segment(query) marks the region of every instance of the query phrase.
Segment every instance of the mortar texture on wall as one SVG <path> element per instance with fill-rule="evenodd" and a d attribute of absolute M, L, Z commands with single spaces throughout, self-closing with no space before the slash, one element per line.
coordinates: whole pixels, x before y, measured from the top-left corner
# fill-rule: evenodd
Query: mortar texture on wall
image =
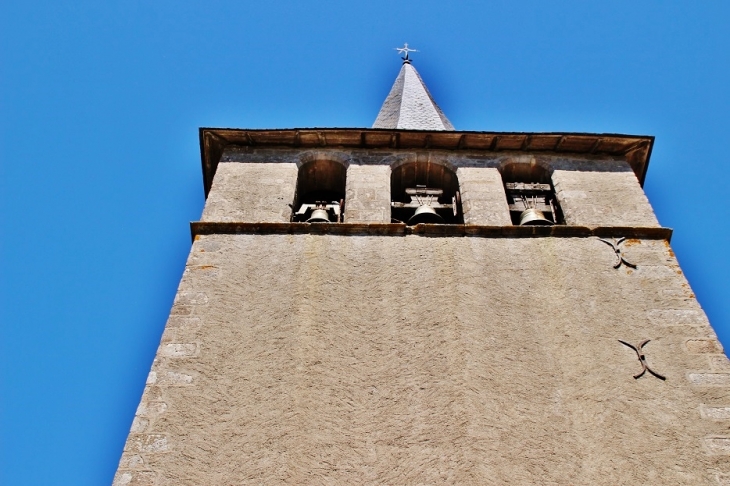
<path fill-rule="evenodd" d="M 390 192 L 390 182 L 391 170 L 388 165 L 361 165 L 351 164 L 347 171 L 345 215 L 345 222 L 352 223 L 374 222 L 379 223 L 389 223 L 391 219 L 390 214 L 391 197 Z"/>
<path fill-rule="evenodd" d="M 566 224 L 589 226 L 634 226 L 659 227 L 658 221 L 636 177 L 627 164 L 625 170 L 620 172 L 606 171 L 554 170 L 552 178 L 558 200 L 564 214 Z"/>
<path fill-rule="evenodd" d="M 229 149 L 225 152 L 217 170 L 203 215 L 202 221 L 241 222 L 290 222 L 296 187 L 297 167 L 312 160 L 329 158 L 347 164 L 347 174 L 344 221 L 354 223 L 390 223 L 390 181 L 391 167 L 411 162 L 443 165 L 456 171 L 459 182 L 465 223 L 483 225 L 512 225 L 502 180 L 497 169 L 505 164 L 538 164 L 551 171 L 554 188 L 567 224 L 586 226 L 635 226 L 658 227 L 659 223 L 631 167 L 623 160 L 591 158 L 570 158 L 541 155 L 485 155 L 477 152 L 456 154 L 445 151 L 419 151 L 355 150 L 346 153 L 339 150 L 300 151 L 291 149 L 268 149 L 246 150 Z"/>
<path fill-rule="evenodd" d="M 238 163 L 219 163 L 215 178 L 203 212 L 202 221 L 286 222 L 290 221 L 292 209 L 289 205 L 293 203 L 296 186 L 298 171 L 295 163 L 280 162 L 276 163 L 242 164 Z"/>
<path fill-rule="evenodd" d="M 500 226 L 512 225 L 504 187 L 500 173 L 496 168 L 485 168 L 459 167 L 457 171 L 461 195 L 465 224 Z"/>
<path fill-rule="evenodd" d="M 114 484 L 196 485 L 201 484 L 435 484 L 719 484 L 730 472 L 730 368 L 666 241 L 629 239 L 624 245 L 627 258 L 638 266 L 613 268 L 615 253 L 597 238 L 452 238 L 302 235 L 209 235 L 196 238 Z M 666 377 L 666 382 L 649 375 L 633 379 L 642 368 L 635 352 L 618 341 L 636 344 L 651 338 L 643 349 L 649 366 Z"/>

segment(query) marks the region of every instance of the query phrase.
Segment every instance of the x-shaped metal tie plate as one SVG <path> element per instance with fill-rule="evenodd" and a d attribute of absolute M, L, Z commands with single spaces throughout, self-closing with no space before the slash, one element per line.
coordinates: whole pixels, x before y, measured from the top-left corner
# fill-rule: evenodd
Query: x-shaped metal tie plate
<path fill-rule="evenodd" d="M 643 348 L 651 339 L 646 339 L 640 343 L 638 347 L 634 346 L 631 344 L 620 339 L 619 342 L 632 349 L 636 352 L 638 358 L 643 368 L 641 372 L 633 376 L 636 380 L 637 379 L 644 375 L 647 371 L 651 374 L 657 378 L 661 380 L 666 380 L 666 377 L 663 376 L 652 370 L 647 364 L 645 356 L 643 352 Z"/>
<path fill-rule="evenodd" d="M 612 238 L 611 241 L 601 238 L 599 240 L 611 246 L 615 253 L 616 257 L 616 262 L 613 266 L 613 268 L 617 269 L 623 264 L 631 268 L 635 269 L 638 267 L 624 258 L 620 245 L 627 239 L 624 237 L 618 239 Z"/>

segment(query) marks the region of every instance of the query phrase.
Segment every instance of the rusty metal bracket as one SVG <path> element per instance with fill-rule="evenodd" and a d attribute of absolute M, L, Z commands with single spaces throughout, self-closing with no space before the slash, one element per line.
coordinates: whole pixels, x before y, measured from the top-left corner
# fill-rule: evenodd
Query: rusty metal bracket
<path fill-rule="evenodd" d="M 640 343 L 638 347 L 634 346 L 629 343 L 622 340 L 618 340 L 619 342 L 632 349 L 636 352 L 638 358 L 643 368 L 641 372 L 633 376 L 636 380 L 637 379 L 644 375 L 647 371 L 654 376 L 662 381 L 666 380 L 666 377 L 659 374 L 651 369 L 647 364 L 645 356 L 643 352 L 643 348 L 651 339 L 646 339 Z"/>
<path fill-rule="evenodd" d="M 613 268 L 617 269 L 623 264 L 631 268 L 635 269 L 638 267 L 636 265 L 628 261 L 624 256 L 620 247 L 621 245 L 626 239 L 625 236 L 617 239 L 613 237 L 611 241 L 601 238 L 598 239 L 601 241 L 612 247 L 617 258 L 616 262 L 613 266 Z"/>

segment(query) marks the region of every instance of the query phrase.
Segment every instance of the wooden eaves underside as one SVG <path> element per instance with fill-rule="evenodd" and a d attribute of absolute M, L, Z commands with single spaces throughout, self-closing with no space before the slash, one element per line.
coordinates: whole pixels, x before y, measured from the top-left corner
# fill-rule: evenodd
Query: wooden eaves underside
<path fill-rule="evenodd" d="M 614 134 L 487 132 L 463 131 L 435 131 L 347 128 L 259 129 L 200 128 L 201 155 L 205 193 L 207 198 L 218 163 L 225 148 L 231 145 L 239 146 L 269 148 L 280 147 L 297 148 L 402 149 L 421 149 L 463 151 L 546 153 L 555 154 L 600 155 L 625 158 L 631 166 L 639 181 L 643 185 L 655 137 Z"/>

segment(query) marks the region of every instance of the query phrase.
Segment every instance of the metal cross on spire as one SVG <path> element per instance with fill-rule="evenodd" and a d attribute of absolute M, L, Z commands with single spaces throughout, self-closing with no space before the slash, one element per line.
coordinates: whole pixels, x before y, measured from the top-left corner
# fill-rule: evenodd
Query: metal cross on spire
<path fill-rule="evenodd" d="M 406 63 L 410 63 L 409 54 L 411 52 L 418 52 L 418 50 L 408 48 L 408 43 L 405 43 L 403 48 L 394 48 L 394 50 L 397 50 L 399 54 L 405 54 L 405 57 L 401 57 L 405 64 Z"/>

